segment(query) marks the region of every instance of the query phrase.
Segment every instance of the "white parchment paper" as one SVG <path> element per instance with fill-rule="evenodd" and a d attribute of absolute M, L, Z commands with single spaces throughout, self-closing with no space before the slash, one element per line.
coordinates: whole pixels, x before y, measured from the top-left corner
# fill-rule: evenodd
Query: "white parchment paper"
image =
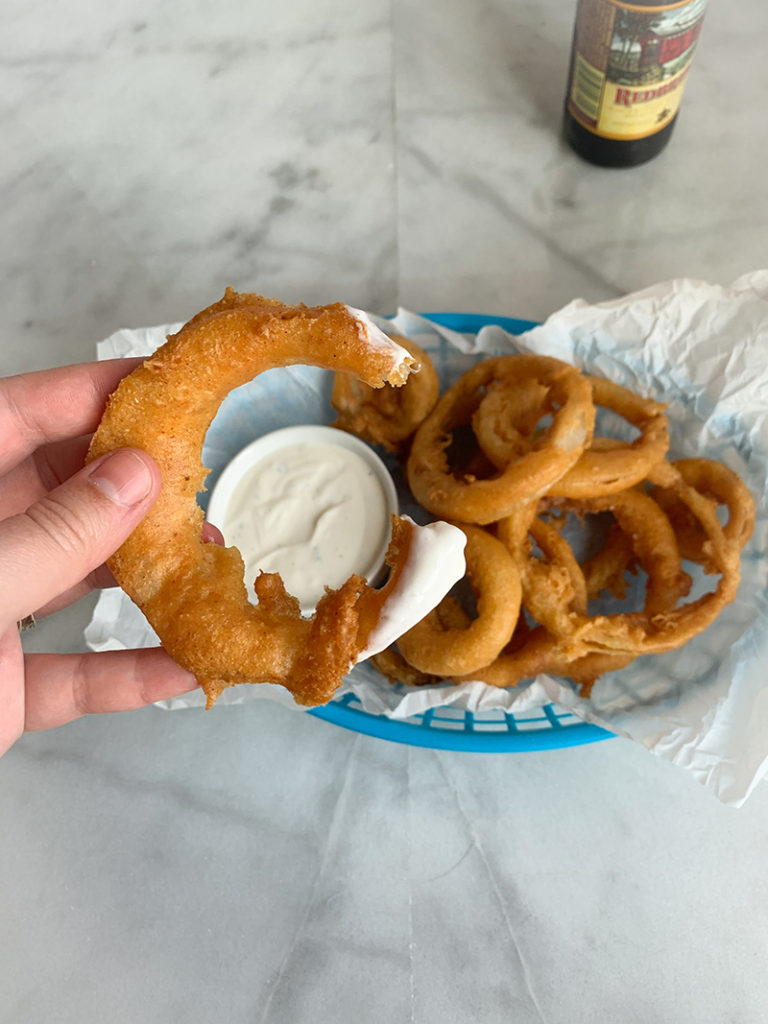
<path fill-rule="evenodd" d="M 553 701 L 579 717 L 644 745 L 648 750 L 686 769 L 724 802 L 740 805 L 768 770 L 768 522 L 766 500 L 768 445 L 768 270 L 742 276 L 729 288 L 688 279 L 662 283 L 621 299 L 592 306 L 577 299 L 535 329 L 514 337 L 497 326 L 484 327 L 477 335 L 456 334 L 405 310 L 381 325 L 412 337 L 432 356 L 445 386 L 483 355 L 528 350 L 557 357 L 667 403 L 671 430 L 671 458 L 702 455 L 723 461 L 742 476 L 757 501 L 755 534 L 744 552 L 739 600 L 724 610 L 714 625 L 679 651 L 643 658 L 598 682 L 588 703 L 565 681 L 542 675 L 526 687 L 506 691 L 471 682 L 458 687 L 393 688 L 368 664 L 359 665 L 347 676 L 343 692 L 354 691 L 367 711 L 402 718 L 446 704 L 479 712 L 492 707 L 521 712 Z M 269 371 L 228 395 L 207 435 L 202 461 L 212 470 L 207 482 L 209 492 L 229 460 L 255 438 L 268 431 L 293 424 L 331 422 L 330 374 L 308 366 Z M 140 612 L 120 589 L 102 593 L 85 636 L 93 650 L 157 645 L 157 638 Z M 98 345 L 99 358 L 150 354 L 178 324 L 154 328 L 119 331 Z M 292 698 L 279 686 L 242 687 L 226 690 L 220 701 L 234 703 L 267 697 L 292 705 Z M 165 702 L 170 709 L 204 704 L 202 693 Z M 402 488 L 403 510 L 426 522 Z"/>

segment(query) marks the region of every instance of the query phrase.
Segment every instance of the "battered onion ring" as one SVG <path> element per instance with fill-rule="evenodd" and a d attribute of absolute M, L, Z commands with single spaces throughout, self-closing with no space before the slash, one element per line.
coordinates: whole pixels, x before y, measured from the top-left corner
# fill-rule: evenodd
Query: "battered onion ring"
<path fill-rule="evenodd" d="M 440 682 L 440 677 L 421 672 L 409 664 L 403 656 L 394 647 L 390 647 L 373 656 L 370 660 L 377 670 L 392 682 L 413 686 L 433 685 Z"/>
<path fill-rule="evenodd" d="M 593 435 L 594 411 L 590 384 L 574 367 L 547 356 L 513 355 L 491 358 L 478 363 L 444 394 L 433 411 L 416 432 L 407 465 L 408 482 L 416 499 L 433 514 L 469 523 L 487 524 L 508 515 L 516 505 L 542 495 L 574 465 Z M 446 454 L 453 429 L 469 423 L 488 389 L 499 386 L 508 379 L 546 386 L 557 406 L 550 426 L 526 454 L 512 462 L 491 478 L 468 481 L 451 475 Z"/>
<path fill-rule="evenodd" d="M 592 448 L 585 451 L 574 467 L 550 489 L 550 495 L 577 499 L 616 493 L 643 481 L 653 467 L 665 457 L 669 447 L 669 431 L 664 405 L 637 395 L 628 389 L 602 378 L 588 377 L 592 384 L 594 405 L 612 410 L 641 431 L 640 437 L 630 443 L 601 445 L 602 438 L 594 438 Z"/>
<path fill-rule="evenodd" d="M 721 463 L 705 458 L 690 458 L 676 461 L 672 464 L 684 481 L 705 497 L 714 499 L 720 505 L 727 506 L 728 520 L 722 529 L 725 537 L 742 549 L 751 536 L 754 528 L 755 512 L 754 501 L 742 480 L 731 470 Z M 675 494 L 674 490 L 658 487 L 653 490 L 652 495 L 668 515 L 676 531 L 682 557 L 691 561 L 702 564 L 707 572 L 718 571 L 707 551 L 706 535 L 694 516 Z"/>
<path fill-rule="evenodd" d="M 520 571 L 523 593 L 523 603 L 533 618 L 550 632 L 556 635 L 570 633 L 573 628 L 573 615 L 587 616 L 587 592 L 584 576 L 569 544 L 554 526 L 535 515 L 536 502 L 529 506 L 521 506 L 519 510 L 497 524 L 497 535 L 511 553 Z M 536 543 L 542 554 L 543 559 L 533 553 L 531 541 Z"/>
<path fill-rule="evenodd" d="M 640 430 L 642 436 L 630 443 L 595 437 L 573 467 L 549 487 L 549 493 L 555 496 L 578 499 L 619 492 L 643 480 L 654 465 L 664 458 L 669 446 L 668 426 L 663 405 L 642 397 L 619 385 L 601 378 L 585 377 L 592 384 L 594 406 L 606 408 L 616 413 Z M 479 406 L 473 421 L 473 426 L 481 448 L 498 469 L 521 457 L 521 453 L 533 440 L 532 431 L 536 424 L 530 414 L 520 422 L 514 383 L 509 392 L 491 393 Z M 541 408 L 541 416 L 552 409 L 550 405 Z"/>
<path fill-rule="evenodd" d="M 611 616 L 599 616 L 586 620 L 578 632 L 579 641 L 592 653 L 636 654 L 662 653 L 679 647 L 706 628 L 727 604 L 735 599 L 740 579 L 740 547 L 738 542 L 727 538 L 718 520 L 716 502 L 706 497 L 685 481 L 680 472 L 669 463 L 664 462 L 655 466 L 648 477 L 652 484 L 666 488 L 684 505 L 698 522 L 705 535 L 705 550 L 713 571 L 721 575 L 715 590 L 672 610 L 645 611 Z M 628 494 L 640 493 L 630 490 Z"/>
<path fill-rule="evenodd" d="M 393 334 L 392 339 L 406 349 L 416 362 L 419 372 L 411 375 L 403 386 L 374 388 L 348 373 L 339 373 L 335 375 L 330 405 L 339 413 L 333 426 L 354 434 L 369 442 L 380 445 L 390 451 L 400 451 L 417 428 L 436 405 L 439 394 L 439 379 L 434 366 L 428 355 L 410 339 Z"/>
<path fill-rule="evenodd" d="M 632 649 L 612 651 L 596 650 L 585 634 L 596 620 L 574 610 L 560 606 L 558 624 L 564 632 L 555 633 L 541 625 L 532 631 L 519 649 L 502 653 L 497 660 L 477 672 L 454 678 L 454 682 L 478 680 L 495 687 L 515 686 L 524 679 L 544 672 L 569 677 L 590 687 L 600 673 L 624 667 L 640 652 Z M 640 491 L 633 490 L 580 502 L 562 502 L 563 507 L 581 514 L 611 511 L 623 531 L 632 538 L 634 553 L 648 573 L 644 612 L 640 614 L 651 620 L 662 611 L 673 607 L 690 586 L 690 580 L 682 570 L 675 537 L 668 519 L 652 499 Z M 512 520 L 499 525 L 500 535 L 513 540 L 520 528 Z M 619 630 L 633 613 L 601 617 Z M 541 503 L 546 506 L 550 498 Z"/>
<path fill-rule="evenodd" d="M 626 583 L 624 576 L 625 571 L 636 572 L 637 563 L 631 539 L 615 522 L 611 528 L 601 549 L 582 564 L 582 570 L 587 590 L 587 596 L 590 601 L 596 599 L 602 591 L 607 591 L 621 601 L 626 595 Z"/>
<path fill-rule="evenodd" d="M 497 469 L 502 469 L 512 461 L 525 455 L 532 447 L 535 441 L 535 431 L 542 418 L 554 411 L 549 389 L 538 382 L 510 378 L 484 395 L 472 419 L 472 427 L 479 446 Z"/>
<path fill-rule="evenodd" d="M 302 618 L 297 600 L 286 593 L 279 575 L 262 573 L 256 581 L 257 607 L 249 603 L 243 577 L 243 561 L 237 549 L 202 543 L 202 512 L 195 500 L 208 472 L 199 463 L 205 433 L 225 395 L 268 368 L 299 363 L 356 373 L 370 386 L 404 383 L 413 360 L 401 348 L 382 336 L 364 316 L 340 304 L 319 308 L 288 307 L 277 301 L 228 291 L 222 300 L 197 315 L 139 368 L 123 380 L 110 400 L 90 447 L 89 461 L 117 447 L 134 446 L 149 452 L 160 466 L 163 484 L 159 498 L 147 516 L 108 563 L 118 582 L 142 609 L 171 656 L 198 679 L 211 705 L 225 687 L 245 682 L 268 682 L 284 684 L 301 704 L 314 705 L 328 701 L 376 626 L 381 607 L 407 561 L 413 535 L 411 523 L 395 519 L 389 562 L 395 568 L 386 589 L 374 592 L 356 575 L 335 592 L 326 592 L 311 620 Z"/>
<path fill-rule="evenodd" d="M 675 606 L 680 598 L 688 593 L 691 583 L 690 577 L 682 569 L 677 540 L 669 520 L 650 497 L 641 491 L 630 489 L 624 492 L 581 501 L 568 501 L 565 507 L 581 514 L 611 511 L 619 528 L 630 539 L 634 556 L 647 572 L 644 613 L 650 617 Z"/>
<path fill-rule="evenodd" d="M 632 528 L 632 520 L 624 520 L 625 528 L 616 521 L 609 532 L 604 548 L 583 567 L 588 597 L 591 601 L 604 589 L 608 589 L 616 598 L 623 599 L 626 595 L 624 572 L 629 569 L 635 571 L 639 560 L 634 539 L 626 530 Z M 659 554 L 669 558 L 668 564 L 657 565 L 647 581 L 644 608 L 645 615 L 652 616 L 673 609 L 680 598 L 687 594 L 691 583 L 690 577 L 682 570 L 679 551 L 674 552 L 667 544 L 659 544 Z M 580 688 L 581 697 L 588 698 L 596 681 L 604 674 L 622 669 L 635 660 L 635 654 L 613 654 L 592 653 L 572 660 L 567 666 L 567 674 Z M 646 501 L 643 495 L 641 510 Z"/>
<path fill-rule="evenodd" d="M 400 652 L 411 666 L 423 673 L 445 677 L 474 671 L 493 660 L 508 642 L 518 618 L 521 600 L 520 576 L 513 560 L 502 543 L 483 530 L 472 526 L 460 525 L 467 538 L 465 554 L 468 579 L 475 594 L 478 615 L 466 627 L 462 621 L 456 622 L 456 610 L 449 601 L 441 610 L 435 609 L 397 641 Z M 450 615 L 450 626 L 446 628 L 446 615 Z"/>

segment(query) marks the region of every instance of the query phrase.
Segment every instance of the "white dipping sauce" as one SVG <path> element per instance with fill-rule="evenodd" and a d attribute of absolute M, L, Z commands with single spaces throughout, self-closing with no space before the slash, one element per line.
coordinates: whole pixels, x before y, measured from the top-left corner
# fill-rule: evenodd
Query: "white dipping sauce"
<path fill-rule="evenodd" d="M 287 445 L 267 455 L 247 471 L 229 499 L 221 528 L 226 543 L 238 547 L 245 561 L 245 577 L 251 599 L 255 600 L 252 584 L 260 571 L 279 573 L 289 593 L 298 598 L 303 610 L 312 610 L 328 586 L 335 590 L 353 574 L 367 575 L 373 570 L 390 533 L 389 507 L 384 490 L 373 469 L 356 453 L 340 446 L 316 442 Z"/>

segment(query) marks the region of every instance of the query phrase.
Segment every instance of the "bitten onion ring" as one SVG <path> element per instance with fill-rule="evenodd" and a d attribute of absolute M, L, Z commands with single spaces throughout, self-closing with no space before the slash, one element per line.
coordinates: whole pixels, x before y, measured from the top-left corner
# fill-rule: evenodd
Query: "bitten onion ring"
<path fill-rule="evenodd" d="M 542 495 L 573 466 L 591 439 L 594 420 L 591 385 L 575 368 L 554 358 L 527 354 L 495 357 L 481 362 L 468 371 L 446 392 L 415 434 L 407 466 L 408 481 L 415 498 L 433 514 L 464 522 L 486 524 L 508 515 L 516 505 Z M 449 469 L 446 453 L 454 429 L 469 423 L 487 390 L 503 385 L 509 379 L 517 383 L 525 381 L 548 392 L 557 406 L 550 426 L 528 452 L 512 461 L 491 478 L 468 481 L 456 478 Z"/>
<path fill-rule="evenodd" d="M 160 467 L 163 484 L 158 500 L 143 521 L 108 562 L 116 579 L 144 612 L 172 658 L 198 678 L 211 706 L 225 687 L 245 682 L 268 682 L 284 684 L 301 704 L 313 705 L 327 702 L 377 626 L 382 605 L 405 567 L 416 527 L 407 520 L 395 519 L 388 561 L 393 570 L 387 587 L 374 592 L 357 575 L 322 598 L 312 619 L 301 618 L 298 601 L 287 593 L 278 574 L 261 574 L 255 584 L 259 605 L 250 605 L 243 579 L 243 561 L 237 549 L 202 543 L 203 514 L 195 499 L 208 474 L 199 461 L 205 433 L 226 394 L 271 367 L 302 363 L 353 373 L 372 386 L 404 383 L 414 360 L 378 330 L 363 314 L 339 304 L 318 308 L 293 307 L 254 295 L 239 295 L 229 288 L 223 299 L 200 313 L 122 382 L 111 397 L 90 447 L 89 461 L 119 446 L 137 446 L 152 455 Z"/>

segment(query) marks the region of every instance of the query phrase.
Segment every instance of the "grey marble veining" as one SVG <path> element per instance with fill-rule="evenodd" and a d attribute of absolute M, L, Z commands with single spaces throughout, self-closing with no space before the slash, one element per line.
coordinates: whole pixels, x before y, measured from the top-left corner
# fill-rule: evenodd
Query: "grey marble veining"
<path fill-rule="evenodd" d="M 10 351 L 4 357 L 5 370 L 45 364 L 51 337 L 59 339 L 64 358 L 91 356 L 94 342 L 118 325 L 180 320 L 230 285 L 308 302 L 332 300 L 342 295 L 357 306 L 392 310 L 396 303 L 396 225 L 394 213 L 391 36 L 385 11 L 376 4 L 349 6 L 337 3 L 319 9 L 286 7 L 284 20 L 254 7 L 246 14 L 231 3 L 223 17 L 207 4 L 177 22 L 170 5 L 128 10 L 123 24 L 119 12 L 94 14 L 91 4 L 82 4 L 81 36 L 61 39 L 37 17 L 38 32 L 27 31 L 35 12 L 17 13 L 19 45 L 31 48 L 25 62 L 16 53 L 0 61 L 0 82 L 6 90 L 0 121 L 9 154 L 4 169 L 7 202 L 0 221 L 3 237 L 18 240 L 6 252 L 8 277 L 16 283 L 5 318 Z"/>
<path fill-rule="evenodd" d="M 756 7 L 735 31 L 724 5 L 712 5 L 673 139 L 661 157 L 627 174 L 584 164 L 558 139 L 574 7 L 568 4 L 471 4 L 449 0 L 439 27 L 427 5 L 402 5 L 397 85 L 400 186 L 400 299 L 406 307 L 441 308 L 450 294 L 450 306 L 539 319 L 577 295 L 598 302 L 668 277 L 687 276 L 725 282 L 764 262 L 764 229 L 768 219 L 768 201 L 753 154 L 766 143 L 743 96 L 761 96 L 767 84 L 761 45 L 768 13 Z M 438 263 L 428 257 L 436 250 L 442 255 Z"/>
<path fill-rule="evenodd" d="M 749 966 L 768 941 L 761 857 L 768 835 L 765 793 L 761 790 L 741 812 L 723 808 L 688 780 L 619 740 L 573 751 L 514 756 L 457 756 L 384 744 L 271 705 L 252 705 L 210 713 L 148 711 L 75 724 L 62 731 L 29 737 L 3 761 L 1 802 L 5 875 L 14 880 L 2 893 L 0 1020 L 57 1020 L 425 1021 L 755 1020 L 764 1012 L 764 987 Z"/>
<path fill-rule="evenodd" d="M 768 892 L 763 864 L 768 834 L 768 795 L 762 786 L 739 812 L 723 807 L 680 772 L 623 741 L 518 756 L 458 755 L 382 743 L 267 703 L 202 712 L 145 711 L 82 721 L 51 733 L 27 736 L 0 763 L 0 1024 L 156 1024 L 225 1021 L 235 1024 L 598 1024 L 760 1024 L 767 1019 Z M 765 263 L 765 135 L 749 98 L 765 95 L 768 71 L 762 56 L 768 13 L 759 0 L 711 5 L 674 140 L 658 160 L 630 172 L 604 171 L 581 162 L 560 143 L 559 127 L 574 3 L 447 0 L 439 6 L 401 0 L 290 0 L 284 5 L 133 0 L 55 4 L 6 4 L 0 48 L 0 285 L 3 302 L 0 374 L 93 358 L 95 342 L 120 326 L 181 321 L 229 285 L 308 302 L 342 299 L 384 314 L 402 306 L 541 317 L 578 295 L 597 301 L 678 274 L 724 282 Z M 91 605 L 87 601 L 41 624 L 26 640 L 29 650 L 79 650 Z"/>

